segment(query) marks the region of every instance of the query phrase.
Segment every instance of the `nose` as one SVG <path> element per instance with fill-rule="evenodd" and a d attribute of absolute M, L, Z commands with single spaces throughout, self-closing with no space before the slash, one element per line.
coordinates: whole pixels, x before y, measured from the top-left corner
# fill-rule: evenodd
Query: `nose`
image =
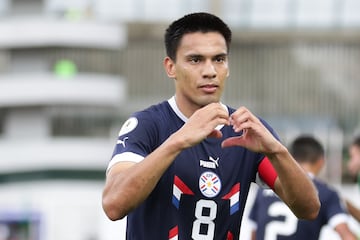
<path fill-rule="evenodd" d="M 204 66 L 203 73 L 203 77 L 206 78 L 207 78 L 211 79 L 216 77 L 216 73 L 217 75 L 216 69 L 213 63 L 209 60 L 210 61 L 206 61 Z"/>

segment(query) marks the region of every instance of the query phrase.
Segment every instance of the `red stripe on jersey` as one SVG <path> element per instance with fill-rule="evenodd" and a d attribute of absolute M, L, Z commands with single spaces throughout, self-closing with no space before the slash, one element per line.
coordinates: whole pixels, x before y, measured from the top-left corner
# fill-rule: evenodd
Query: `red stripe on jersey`
<path fill-rule="evenodd" d="M 258 169 L 259 175 L 261 178 L 270 188 L 274 189 L 275 179 L 276 181 L 277 175 L 277 174 L 269 159 L 266 156 L 261 162 L 259 165 Z"/>
<path fill-rule="evenodd" d="M 240 183 L 237 183 L 237 184 L 233 186 L 229 193 L 225 195 L 222 199 L 230 199 L 232 196 L 240 191 Z"/>
<path fill-rule="evenodd" d="M 174 184 L 181 190 L 183 194 L 194 195 L 194 194 L 191 190 L 179 177 L 175 175 L 174 180 Z"/>
<path fill-rule="evenodd" d="M 229 231 L 228 231 L 226 240 L 233 240 L 234 239 L 233 234 Z"/>
<path fill-rule="evenodd" d="M 178 226 L 176 226 L 169 231 L 169 239 L 171 239 L 176 236 L 178 235 Z"/>

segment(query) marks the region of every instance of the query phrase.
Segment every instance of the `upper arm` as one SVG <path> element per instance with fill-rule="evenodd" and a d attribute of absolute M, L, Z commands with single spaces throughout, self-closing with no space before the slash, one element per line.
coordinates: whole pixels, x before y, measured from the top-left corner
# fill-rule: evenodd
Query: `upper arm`
<path fill-rule="evenodd" d="M 107 178 L 111 178 L 112 176 L 117 175 L 128 169 L 136 164 L 135 162 L 131 161 L 120 161 L 122 162 L 118 162 L 111 166 L 112 167 L 108 169 L 107 174 Z"/>
<path fill-rule="evenodd" d="M 251 240 L 256 240 L 256 232 L 257 231 L 253 230 L 251 232 Z"/>
<path fill-rule="evenodd" d="M 276 171 L 267 157 L 264 157 L 264 158 L 259 165 L 258 169 L 259 175 L 262 181 L 274 191 L 281 199 L 284 199 L 284 194 L 283 187 L 282 187 L 280 179 L 279 179 Z"/>
<path fill-rule="evenodd" d="M 284 192 L 280 179 L 277 177 L 274 184 L 274 192 L 282 199 L 284 199 Z"/>

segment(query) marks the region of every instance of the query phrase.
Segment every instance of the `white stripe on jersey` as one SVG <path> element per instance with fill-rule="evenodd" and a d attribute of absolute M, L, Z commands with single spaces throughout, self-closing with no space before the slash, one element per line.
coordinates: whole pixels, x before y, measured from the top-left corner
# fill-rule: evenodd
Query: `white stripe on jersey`
<path fill-rule="evenodd" d="M 119 162 L 127 162 L 125 161 L 137 163 L 143 160 L 144 158 L 144 157 L 138 154 L 130 152 L 124 152 L 119 154 L 118 154 L 113 157 L 110 161 L 107 168 L 106 172 L 108 172 L 112 166 Z"/>

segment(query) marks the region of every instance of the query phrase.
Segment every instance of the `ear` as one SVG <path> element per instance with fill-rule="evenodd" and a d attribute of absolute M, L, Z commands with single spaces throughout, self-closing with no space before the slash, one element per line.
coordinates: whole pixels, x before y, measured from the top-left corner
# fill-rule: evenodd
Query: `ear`
<path fill-rule="evenodd" d="M 318 170 L 317 170 L 319 173 L 324 166 L 325 164 L 325 157 L 323 156 L 324 157 L 320 157 L 318 161 L 316 162 L 316 166 Z"/>
<path fill-rule="evenodd" d="M 175 80 L 176 76 L 176 71 L 175 71 L 176 69 L 174 61 L 169 57 L 165 57 L 163 64 L 166 72 L 169 78 L 174 78 Z"/>

